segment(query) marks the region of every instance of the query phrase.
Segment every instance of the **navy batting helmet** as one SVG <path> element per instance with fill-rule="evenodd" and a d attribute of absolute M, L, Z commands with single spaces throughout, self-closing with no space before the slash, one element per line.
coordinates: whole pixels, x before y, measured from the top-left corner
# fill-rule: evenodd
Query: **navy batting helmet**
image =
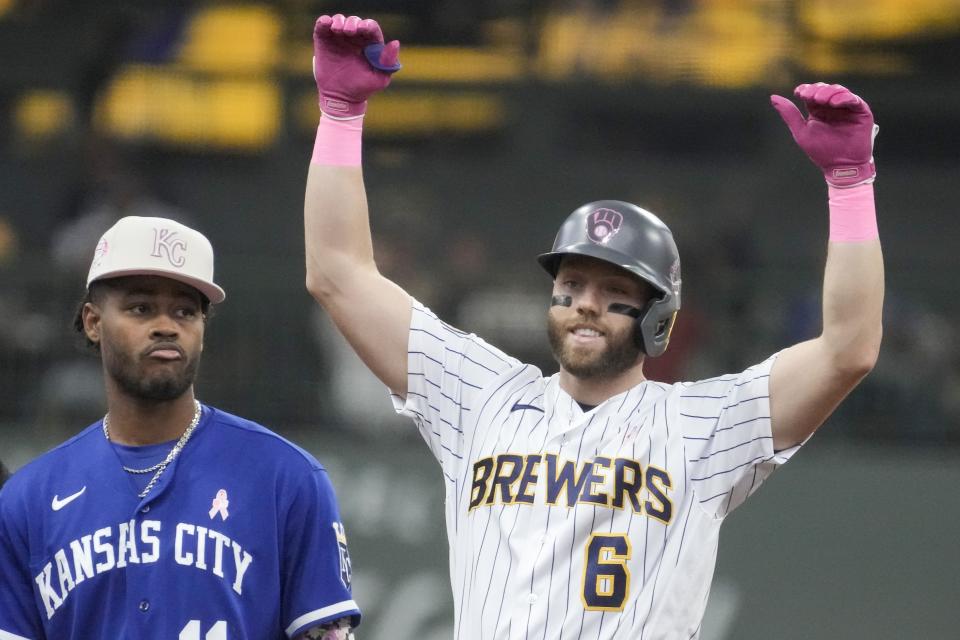
<path fill-rule="evenodd" d="M 604 200 L 586 204 L 574 211 L 561 226 L 551 251 L 538 256 L 539 263 L 555 278 L 563 255 L 574 254 L 596 258 L 623 268 L 651 285 L 656 291 L 636 320 L 636 341 L 645 353 L 652 357 L 660 356 L 667 347 L 677 312 L 680 308 L 681 279 L 679 254 L 671 231 L 657 216 L 633 204 L 614 200 Z"/>

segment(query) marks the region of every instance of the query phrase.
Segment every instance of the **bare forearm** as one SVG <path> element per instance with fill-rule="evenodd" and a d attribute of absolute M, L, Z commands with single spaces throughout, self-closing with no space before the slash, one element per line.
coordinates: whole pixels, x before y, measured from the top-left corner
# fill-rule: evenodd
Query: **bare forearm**
<path fill-rule="evenodd" d="M 884 291 L 882 258 L 879 240 L 875 239 L 856 243 L 830 242 L 823 288 L 823 331 L 819 337 L 793 346 L 782 351 L 771 373 L 770 398 L 775 450 L 785 449 L 801 442 L 822 424 L 848 394 L 872 368 L 877 358 L 881 337 L 881 311 Z"/>
<path fill-rule="evenodd" d="M 362 268 L 374 268 L 372 243 L 361 167 L 323 165 L 311 163 L 309 170 L 305 197 L 304 212 L 307 288 L 315 295 L 322 294 L 337 283 L 345 281 L 344 274 Z"/>
<path fill-rule="evenodd" d="M 824 280 L 823 301 L 823 327 L 822 340 L 840 370 L 864 375 L 872 368 L 879 350 L 882 333 L 882 309 L 884 293 L 884 270 L 880 243 L 878 239 L 859 242 L 830 242 Z"/>

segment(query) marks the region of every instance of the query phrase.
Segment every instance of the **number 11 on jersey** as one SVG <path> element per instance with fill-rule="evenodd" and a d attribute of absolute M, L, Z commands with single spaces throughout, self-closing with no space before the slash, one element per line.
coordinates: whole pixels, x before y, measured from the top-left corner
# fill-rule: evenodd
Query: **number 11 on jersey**
<path fill-rule="evenodd" d="M 179 640 L 201 640 L 201 622 L 198 620 L 190 620 L 184 627 L 179 635 Z M 202 640 L 227 640 L 227 622 L 222 620 L 216 622 L 207 632 Z"/>
<path fill-rule="evenodd" d="M 585 552 L 582 598 L 585 609 L 592 611 L 622 611 L 629 594 L 630 584 L 630 573 L 626 562 L 631 558 L 632 550 L 629 538 L 624 534 L 593 534 L 588 541 Z"/>

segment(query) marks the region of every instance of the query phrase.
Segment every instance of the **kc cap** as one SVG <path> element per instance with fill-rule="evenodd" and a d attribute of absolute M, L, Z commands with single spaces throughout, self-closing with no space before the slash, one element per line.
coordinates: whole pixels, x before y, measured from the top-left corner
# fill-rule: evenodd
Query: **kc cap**
<path fill-rule="evenodd" d="M 87 286 L 96 281 L 125 276 L 144 275 L 155 275 L 180 281 L 197 289 L 213 303 L 221 303 L 225 298 L 225 291 L 213 282 L 214 261 L 212 245 L 204 235 L 180 223 L 164 218 L 129 216 L 121 219 L 104 233 L 97 244 L 87 280 Z"/>

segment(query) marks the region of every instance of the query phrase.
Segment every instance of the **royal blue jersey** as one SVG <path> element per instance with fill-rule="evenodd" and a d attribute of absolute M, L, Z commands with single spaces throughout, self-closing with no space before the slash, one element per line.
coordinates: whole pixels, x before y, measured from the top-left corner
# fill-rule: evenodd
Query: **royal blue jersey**
<path fill-rule="evenodd" d="M 0 640 L 83 639 L 271 640 L 292 637 L 323 622 L 349 617 L 358 625 L 360 612 L 352 597 L 350 559 L 332 485 L 324 468 L 307 452 L 259 425 L 207 406 L 192 437 L 145 499 L 138 498 L 140 488 L 122 467 L 116 448 L 105 438 L 100 421 L 18 471 L 0 491 Z"/>

